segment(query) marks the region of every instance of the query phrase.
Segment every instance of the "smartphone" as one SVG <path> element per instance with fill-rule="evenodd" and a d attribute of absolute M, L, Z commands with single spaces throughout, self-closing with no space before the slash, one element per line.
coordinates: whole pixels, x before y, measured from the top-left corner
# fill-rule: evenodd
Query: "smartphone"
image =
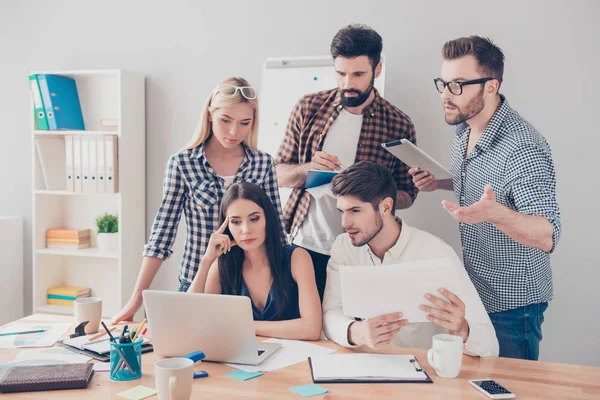
<path fill-rule="evenodd" d="M 516 395 L 493 380 L 489 378 L 483 379 L 476 379 L 468 381 L 471 385 L 491 399 L 511 399 L 516 398 Z"/>

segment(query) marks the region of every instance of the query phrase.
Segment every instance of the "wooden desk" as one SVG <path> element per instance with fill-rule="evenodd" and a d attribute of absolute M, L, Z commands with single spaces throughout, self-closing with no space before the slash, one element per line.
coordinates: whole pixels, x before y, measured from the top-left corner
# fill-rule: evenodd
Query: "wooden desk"
<path fill-rule="evenodd" d="M 433 380 L 434 384 L 322 384 L 331 392 L 325 395 L 311 397 L 311 399 L 389 399 L 395 398 L 436 399 L 465 399 L 482 400 L 486 398 L 468 384 L 469 379 L 491 377 L 518 395 L 517 399 L 600 399 L 600 368 L 554 363 L 529 361 L 501 358 L 486 358 L 482 359 L 464 356 L 462 369 L 458 379 L 440 379 L 428 364 L 425 349 L 391 348 L 380 353 L 397 354 L 414 354 Z M 307 361 L 278 371 L 268 372 L 263 376 L 244 382 L 223 376 L 234 369 L 222 364 L 203 362 L 195 368 L 209 371 L 209 377 L 194 380 L 192 399 L 301 399 L 302 397 L 288 390 L 293 386 L 313 383 Z M 111 381 L 108 372 L 96 372 L 87 390 L 76 390 L 2 394 L 3 399 L 97 399 L 115 399 L 117 393 L 139 385 L 154 387 L 154 364 L 157 358 L 153 353 L 143 354 L 142 379 L 126 382 Z M 12 360 L 19 351 L 26 351 L 30 349 L 0 349 L 0 365 Z M 48 322 L 48 315 L 33 315 L 17 322 L 22 323 Z M 329 341 L 320 341 L 319 345 L 334 348 L 342 353 L 350 353 L 355 350 L 345 349 Z M 54 322 L 71 322 L 73 317 L 56 315 Z"/>

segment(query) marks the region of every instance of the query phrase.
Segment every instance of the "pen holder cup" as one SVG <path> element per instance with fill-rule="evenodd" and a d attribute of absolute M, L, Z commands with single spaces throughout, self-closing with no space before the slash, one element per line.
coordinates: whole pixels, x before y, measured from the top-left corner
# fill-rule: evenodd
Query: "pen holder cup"
<path fill-rule="evenodd" d="M 137 379 L 142 376 L 142 340 L 134 343 L 126 343 L 122 344 L 115 342 L 110 342 L 110 379 L 118 381 L 127 381 Z"/>

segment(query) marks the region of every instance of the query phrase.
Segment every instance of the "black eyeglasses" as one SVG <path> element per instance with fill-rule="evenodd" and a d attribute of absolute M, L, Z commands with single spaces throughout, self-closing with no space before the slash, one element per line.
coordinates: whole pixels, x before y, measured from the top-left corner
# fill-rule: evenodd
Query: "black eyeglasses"
<path fill-rule="evenodd" d="M 484 83 L 495 78 L 488 77 L 487 78 L 483 78 L 462 82 L 453 81 L 449 82 L 446 82 L 439 78 L 434 79 L 434 83 L 439 93 L 443 93 L 444 89 L 448 86 L 448 89 L 452 94 L 457 96 L 462 94 L 463 86 Z"/>

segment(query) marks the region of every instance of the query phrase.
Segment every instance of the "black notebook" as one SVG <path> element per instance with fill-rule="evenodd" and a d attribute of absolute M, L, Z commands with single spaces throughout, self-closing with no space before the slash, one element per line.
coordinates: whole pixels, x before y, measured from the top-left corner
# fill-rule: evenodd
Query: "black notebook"
<path fill-rule="evenodd" d="M 412 355 L 353 354 L 336 354 L 308 358 L 314 383 L 433 383 L 428 375 L 421 367 L 416 358 Z"/>
<path fill-rule="evenodd" d="M 68 389 L 83 389 L 87 387 L 93 375 L 93 364 L 89 363 L 78 363 L 76 364 L 38 365 L 26 366 L 14 366 L 8 369 L 5 375 L 0 381 L 0 391 L 5 393 L 14 392 L 37 391 Z"/>

